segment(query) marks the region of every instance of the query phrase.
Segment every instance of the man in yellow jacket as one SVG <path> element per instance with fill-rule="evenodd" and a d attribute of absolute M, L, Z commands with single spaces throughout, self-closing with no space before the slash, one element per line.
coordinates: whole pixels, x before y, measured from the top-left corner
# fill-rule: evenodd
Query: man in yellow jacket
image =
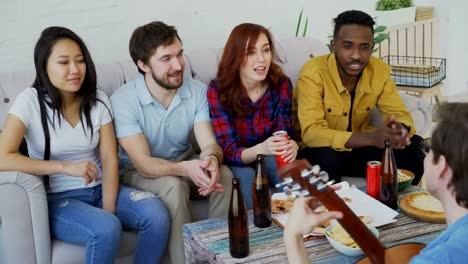
<path fill-rule="evenodd" d="M 372 56 L 374 47 L 373 36 L 374 32 L 373 27 L 375 23 L 369 15 L 360 11 L 353 10 L 343 12 L 335 19 L 334 38 L 331 42 L 332 54 L 311 58 L 302 68 L 296 88 L 293 94 L 293 101 L 297 114 L 296 129 L 299 124 L 304 147 L 299 153 L 299 158 L 306 158 L 312 164 L 318 164 L 339 182 L 342 175 L 362 177 L 366 177 L 366 163 L 372 160 L 382 161 L 384 141 L 388 138 L 392 144 L 398 168 L 408 169 L 416 174 L 412 184 L 417 184 L 422 176 L 424 155 L 420 148 L 423 139 L 415 134 L 413 119 L 404 104 L 390 75 L 390 67 L 378 58 Z M 380 128 L 369 125 L 370 112 L 375 106 L 380 112 L 385 122 Z"/>

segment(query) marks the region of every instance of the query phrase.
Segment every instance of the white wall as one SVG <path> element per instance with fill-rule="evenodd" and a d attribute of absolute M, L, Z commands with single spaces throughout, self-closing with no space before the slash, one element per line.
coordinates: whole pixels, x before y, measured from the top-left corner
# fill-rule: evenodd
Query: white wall
<path fill-rule="evenodd" d="M 441 17 L 441 49 L 443 56 L 447 58 L 447 79 L 446 84 L 442 93 L 445 95 L 457 98 L 457 94 L 466 97 L 468 90 L 468 17 L 467 13 L 468 7 L 468 2 L 465 0 L 446 0 L 444 1 L 437 1 L 437 11 L 439 17 Z"/>
<path fill-rule="evenodd" d="M 223 46 L 233 26 L 243 22 L 252 22 L 262 24 L 270 28 L 274 35 L 278 38 L 294 36 L 299 12 L 304 7 L 304 17 L 309 16 L 309 26 L 308 35 L 327 42 L 327 37 L 332 31 L 332 19 L 340 12 L 350 9 L 359 9 L 373 14 L 376 0 L 329 0 L 325 1 L 315 0 L 198 0 L 84 0 L 77 1 L 62 0 L 0 0 L 0 57 L 3 63 L 0 64 L 0 72 L 20 69 L 33 70 L 33 61 L 32 57 L 34 45 L 41 31 L 47 26 L 58 25 L 69 27 L 81 36 L 88 45 L 95 61 L 128 58 L 128 40 L 135 27 L 154 20 L 161 20 L 177 27 L 187 51 L 205 47 L 218 47 Z M 448 34 L 448 46 L 442 45 L 442 55 L 447 54 L 450 78 L 458 76 L 461 82 L 467 83 L 468 55 L 468 34 L 460 33 L 468 24 L 462 10 L 466 10 L 468 5 L 465 0 L 448 0 L 444 1 L 426 0 L 415 0 L 416 5 L 435 5 L 442 18 L 446 23 L 441 31 Z M 443 93 L 454 93 L 460 90 L 454 89 Z M 445 26 L 450 26 L 449 30 L 445 31 Z M 454 6 L 451 2 L 458 2 Z"/>
<path fill-rule="evenodd" d="M 1 0 L 0 9 L 0 57 L 10 63 L 0 65 L 0 72 L 11 67 L 15 68 L 27 66 L 31 67 L 33 47 L 40 33 L 45 27 L 53 25 L 60 25 L 68 27 L 75 31 L 85 40 L 91 50 L 93 56 L 97 61 L 107 59 L 128 57 L 128 40 L 135 27 L 154 20 L 161 20 L 178 28 L 186 50 L 203 47 L 216 47 L 223 46 L 233 26 L 243 22 L 252 22 L 262 24 L 270 28 L 277 37 L 294 36 L 299 11 L 303 6 L 305 14 L 309 16 L 309 35 L 317 36 L 325 41 L 330 28 L 330 19 L 340 12 L 350 8 L 365 9 L 370 10 L 374 0 L 360 0 L 353 4 L 346 3 L 352 1 L 343 1 L 333 0 L 327 1 L 327 6 L 323 6 L 323 1 L 279 0 L 238 0 L 234 1 L 220 0 L 197 0 L 193 1 L 175 0 L 83 0 L 79 1 L 51 0 Z"/>

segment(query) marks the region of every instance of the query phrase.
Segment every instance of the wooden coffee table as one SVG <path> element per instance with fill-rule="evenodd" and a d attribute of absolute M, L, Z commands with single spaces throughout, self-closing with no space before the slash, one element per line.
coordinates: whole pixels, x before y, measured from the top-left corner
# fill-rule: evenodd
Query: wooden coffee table
<path fill-rule="evenodd" d="M 229 242 L 227 222 L 226 218 L 210 219 L 184 225 L 184 241 L 185 247 L 186 263 L 287 263 L 287 258 L 283 241 L 283 229 L 274 222 L 269 228 L 256 228 L 253 224 L 253 219 L 250 213 L 249 219 L 250 253 L 248 257 L 240 259 L 232 258 L 229 251 Z M 378 228 L 381 242 L 387 246 L 407 242 L 419 242 L 427 244 L 434 239 L 446 228 L 446 224 L 436 224 L 421 222 L 408 217 L 399 211 L 400 213 L 396 218 L 396 222 Z M 305 241 L 306 251 L 313 263 L 353 263 L 361 257 L 350 257 L 342 254 L 335 250 L 323 236 L 306 242 Z M 421 190 L 419 187 L 411 186 L 402 194 Z"/>

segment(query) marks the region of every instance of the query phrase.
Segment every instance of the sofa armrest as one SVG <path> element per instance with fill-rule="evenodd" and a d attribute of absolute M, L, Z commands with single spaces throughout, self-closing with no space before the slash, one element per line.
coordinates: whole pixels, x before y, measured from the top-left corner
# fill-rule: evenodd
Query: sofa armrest
<path fill-rule="evenodd" d="M 418 97 L 404 93 L 400 93 L 402 99 L 407 107 L 413 118 L 416 130 L 416 134 L 417 134 L 423 137 L 430 136 L 431 129 L 432 123 L 432 114 L 433 106 L 428 100 L 422 99 Z"/>
<path fill-rule="evenodd" d="M 0 172 L 0 216 L 2 220 L 1 226 L 3 238 L 8 238 L 8 243 L 3 243 L 4 260 L 7 263 L 29 263 L 46 264 L 51 263 L 51 243 L 49 229 L 47 198 L 45 190 L 40 177 L 20 172 Z"/>
<path fill-rule="evenodd" d="M 403 93 L 399 93 L 404 103 L 411 115 L 413 119 L 416 131 L 416 133 L 422 137 L 428 136 L 431 131 L 432 119 L 432 105 L 426 100 L 410 95 Z M 378 110 L 375 107 L 370 114 L 370 124 L 376 127 L 380 127 L 383 123 L 382 117 Z"/>

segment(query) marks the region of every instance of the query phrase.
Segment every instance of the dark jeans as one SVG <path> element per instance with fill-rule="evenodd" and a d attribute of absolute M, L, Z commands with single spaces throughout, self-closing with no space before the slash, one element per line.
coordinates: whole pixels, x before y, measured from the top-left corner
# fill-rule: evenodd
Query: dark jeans
<path fill-rule="evenodd" d="M 318 164 L 322 170 L 327 171 L 331 179 L 335 179 L 339 183 L 341 180 L 341 176 L 362 177 L 366 177 L 366 167 L 368 161 L 382 161 L 383 155 L 383 149 L 375 147 L 367 147 L 355 148 L 351 151 L 337 151 L 329 147 L 319 147 L 315 148 L 305 148 L 300 150 L 298 154 L 298 159 L 307 159 L 313 165 Z M 411 144 L 403 149 L 395 149 L 393 150 L 397 166 L 397 168 L 404 169 L 411 171 L 416 175 L 411 184 L 418 185 L 424 171 L 423 164 L 425 155 L 421 149 L 423 140 L 420 136 L 414 135 L 411 139 Z"/>
<path fill-rule="evenodd" d="M 249 166 L 229 166 L 230 169 L 235 177 L 238 177 L 240 180 L 240 184 L 241 190 L 247 209 L 250 210 L 253 208 L 253 185 L 255 174 L 256 173 L 255 169 Z M 266 174 L 268 178 L 269 184 L 272 189 L 272 193 L 276 190 L 274 186 L 278 183 L 282 182 L 282 180 L 278 175 L 276 161 L 275 156 L 269 155 L 265 157 L 264 162 Z"/>

